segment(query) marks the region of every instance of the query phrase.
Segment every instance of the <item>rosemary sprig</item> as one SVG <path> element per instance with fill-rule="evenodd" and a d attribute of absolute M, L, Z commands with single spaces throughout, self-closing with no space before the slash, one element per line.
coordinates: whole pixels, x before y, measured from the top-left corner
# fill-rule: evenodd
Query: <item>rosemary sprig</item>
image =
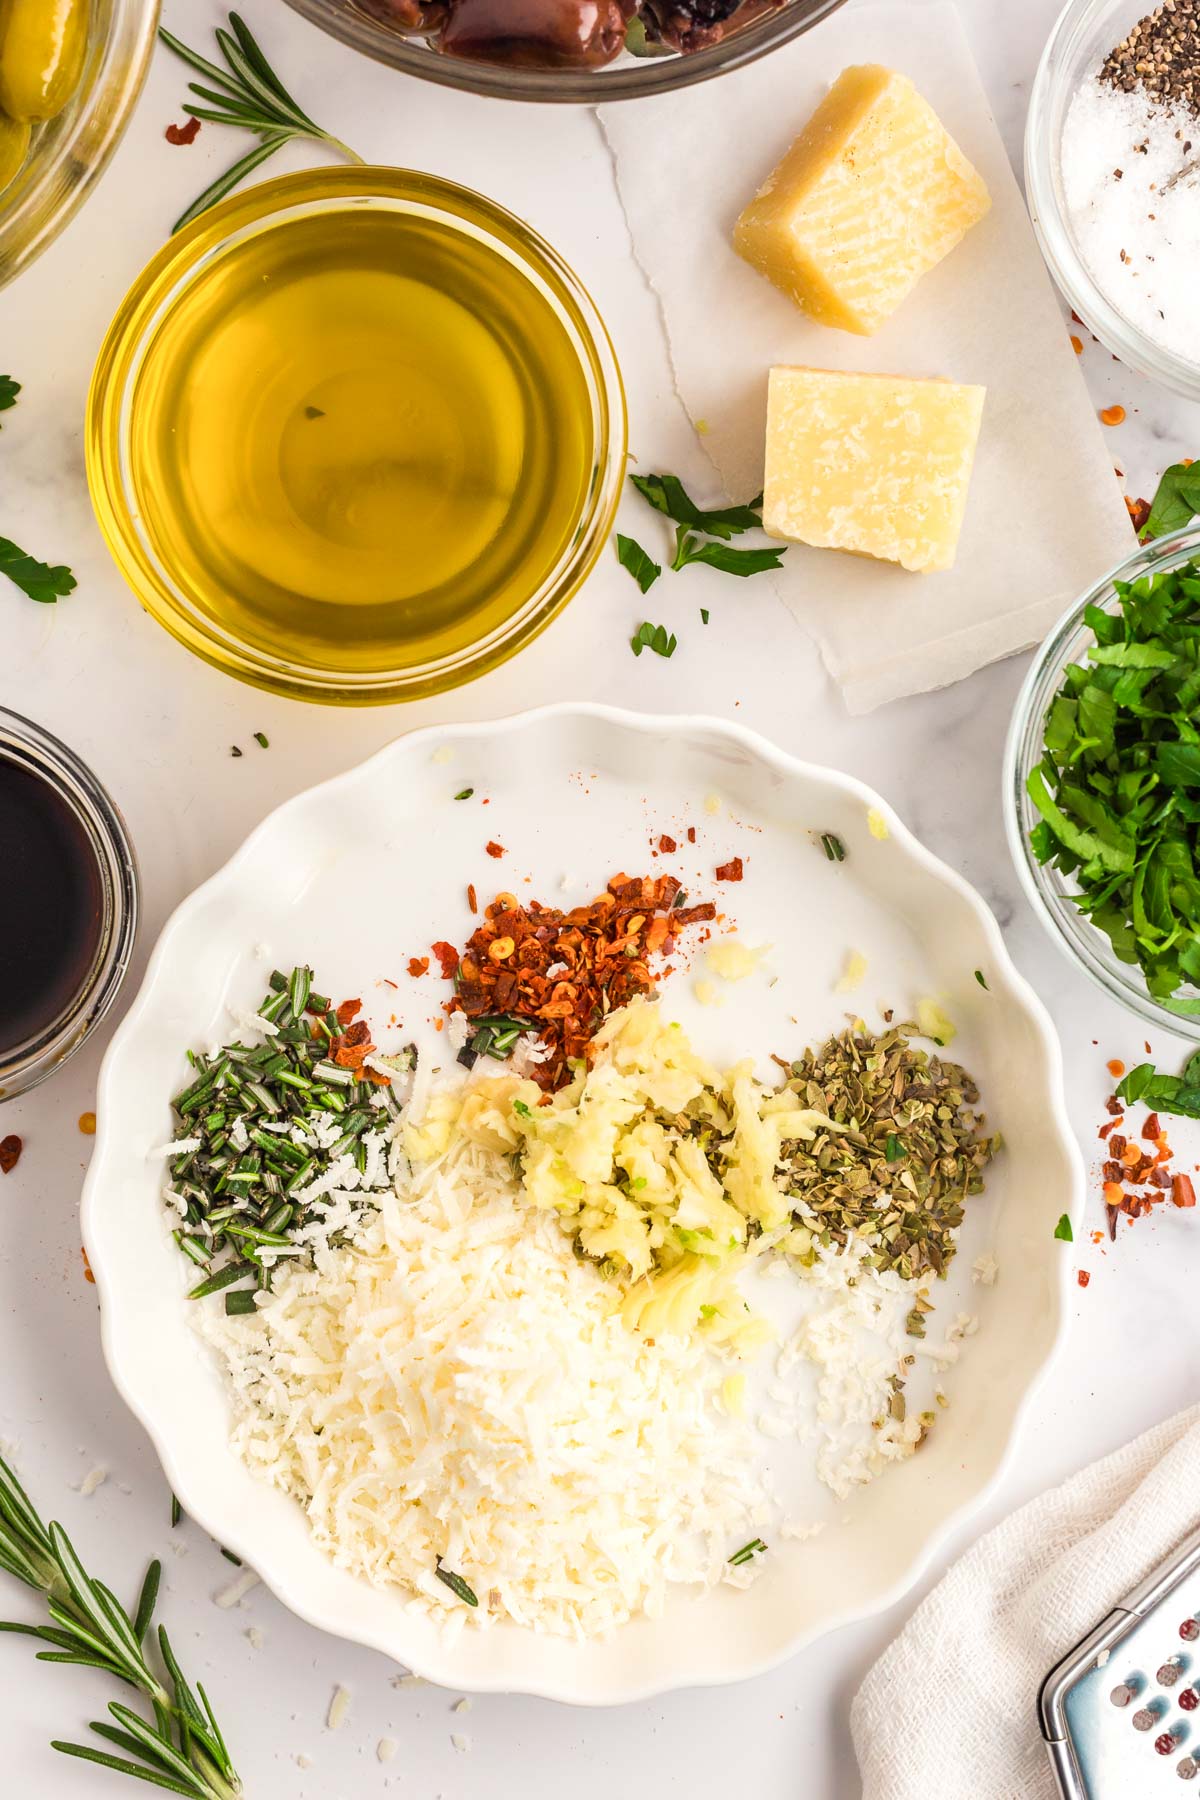
<path fill-rule="evenodd" d="M 195 1800 L 237 1800 L 244 1792 L 202 1685 L 192 1689 L 180 1669 L 163 1626 L 155 1634 L 167 1682 L 160 1680 L 147 1659 L 145 1645 L 158 1593 L 162 1565 L 151 1562 L 132 1617 L 105 1585 L 87 1575 L 65 1531 L 56 1522 L 44 1525 L 9 1465 L 0 1457 L 0 1567 L 46 1598 L 50 1627 L 0 1621 L 0 1631 L 33 1636 L 50 1646 L 38 1652 L 38 1660 L 96 1668 L 143 1693 L 150 1701 L 155 1715 L 153 1725 L 127 1706 L 111 1701 L 108 1710 L 115 1724 L 92 1720 L 91 1729 L 100 1739 L 127 1753 L 120 1757 L 92 1745 L 53 1740 L 52 1747 L 67 1755 L 93 1762 Z"/>
<path fill-rule="evenodd" d="M 242 180 L 290 140 L 303 139 L 322 142 L 341 152 L 351 162 L 360 163 L 364 160 L 339 139 L 319 127 L 299 106 L 278 78 L 246 24 L 236 12 L 229 13 L 229 30 L 215 29 L 216 42 L 227 67 L 223 69 L 182 43 L 163 27 L 158 31 L 161 41 L 212 85 L 190 82 L 188 90 L 206 105 L 185 100 L 183 110 L 195 118 L 247 130 L 259 136 L 259 144 L 216 179 L 178 219 L 171 230 L 178 231 L 234 189 Z"/>

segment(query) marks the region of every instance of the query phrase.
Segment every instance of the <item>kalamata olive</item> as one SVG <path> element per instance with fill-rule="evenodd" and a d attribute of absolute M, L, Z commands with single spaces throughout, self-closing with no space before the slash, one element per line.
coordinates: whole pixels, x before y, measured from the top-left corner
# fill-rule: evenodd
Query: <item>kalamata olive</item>
<path fill-rule="evenodd" d="M 646 0 L 647 36 L 673 49 L 687 53 L 707 47 L 767 12 L 777 9 L 785 0 Z"/>
<path fill-rule="evenodd" d="M 0 107 L 12 120 L 37 122 L 50 119 L 62 110 L 80 82 L 86 58 L 89 8 L 87 0 L 8 0 L 0 10 Z"/>
<path fill-rule="evenodd" d="M 6 188 L 23 166 L 30 142 L 31 130 L 28 121 L 14 121 L 0 114 L 0 191 Z"/>
<path fill-rule="evenodd" d="M 382 0 L 354 0 L 357 9 L 397 32 L 425 35 L 433 34 L 444 24 L 449 8 L 447 0 Z"/>
<path fill-rule="evenodd" d="M 438 41 L 442 51 L 464 58 L 546 68 L 599 67 L 613 60 L 623 47 L 627 22 L 637 9 L 637 0 L 454 0 L 448 21 Z"/>

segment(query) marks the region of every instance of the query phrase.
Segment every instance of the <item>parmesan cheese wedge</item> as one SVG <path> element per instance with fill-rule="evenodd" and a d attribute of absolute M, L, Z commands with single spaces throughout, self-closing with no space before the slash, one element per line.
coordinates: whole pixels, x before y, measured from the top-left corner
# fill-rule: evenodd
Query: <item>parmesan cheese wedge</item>
<path fill-rule="evenodd" d="M 734 248 L 816 321 L 863 335 L 874 334 L 924 274 L 941 260 L 991 207 L 986 185 L 907 77 L 874 64 L 845 69 L 785 156 L 735 223 Z"/>
<path fill-rule="evenodd" d="M 937 380 L 778 366 L 770 371 L 763 511 L 764 529 L 772 536 L 879 558 L 919 572 L 949 569 L 954 564 L 986 390 Z"/>

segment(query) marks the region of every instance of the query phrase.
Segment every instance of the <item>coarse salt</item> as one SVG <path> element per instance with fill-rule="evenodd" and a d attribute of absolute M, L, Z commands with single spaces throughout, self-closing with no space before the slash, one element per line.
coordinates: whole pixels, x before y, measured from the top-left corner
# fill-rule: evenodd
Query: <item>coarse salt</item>
<path fill-rule="evenodd" d="M 1159 345 L 1196 363 L 1195 282 L 1200 253 L 1200 120 L 1184 108 L 1151 103 L 1139 92 L 1126 92 L 1094 76 L 1079 87 L 1068 110 L 1060 147 L 1061 172 L 1068 219 L 1078 252 L 1101 292 L 1129 322 Z"/>

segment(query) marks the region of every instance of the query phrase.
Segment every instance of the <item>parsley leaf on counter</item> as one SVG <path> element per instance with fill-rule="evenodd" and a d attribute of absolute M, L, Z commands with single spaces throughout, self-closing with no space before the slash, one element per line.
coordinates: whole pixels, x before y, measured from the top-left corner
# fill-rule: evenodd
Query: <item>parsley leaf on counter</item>
<path fill-rule="evenodd" d="M 1200 1015 L 1200 997 L 1174 998 L 1185 984 L 1200 990 L 1200 558 L 1134 583 L 1115 582 L 1118 609 L 1088 608 L 1085 617 L 1096 639 L 1080 662 L 1068 665 L 1043 727 L 1044 756 L 1027 777 L 1027 790 L 1042 819 L 1030 835 L 1034 855 L 1069 879 L 1074 903 L 1108 937 L 1119 960 L 1141 967 L 1150 994 L 1179 1015 Z"/>
<path fill-rule="evenodd" d="M 0 375 L 0 411 L 8 410 L 16 405 L 18 396 L 21 390 L 21 384 L 8 375 Z"/>
<path fill-rule="evenodd" d="M 1185 527 L 1200 510 L 1200 463 L 1178 463 L 1167 468 L 1161 478 L 1142 532 L 1143 537 L 1159 537 Z"/>
<path fill-rule="evenodd" d="M 664 658 L 670 658 L 677 647 L 677 637 L 673 634 L 668 634 L 664 624 L 653 625 L 646 620 L 630 641 L 634 656 L 640 656 L 644 648 L 648 648 Z"/>
<path fill-rule="evenodd" d="M 723 543 L 699 542 L 681 526 L 679 530 L 675 556 L 671 564 L 672 571 L 677 571 L 693 563 L 707 564 L 724 572 L 743 577 L 779 568 L 786 546 L 758 549 L 735 549 Z"/>
<path fill-rule="evenodd" d="M 634 474 L 629 479 L 650 505 L 674 522 L 722 539 L 753 529 L 761 529 L 762 494 L 758 496 L 747 505 L 707 510 L 699 508 L 691 499 L 676 476 L 655 474 L 643 476 Z"/>
<path fill-rule="evenodd" d="M 1200 1119 L 1200 1070 L 1196 1066 L 1198 1057 L 1192 1056 L 1182 1076 L 1160 1074 L 1150 1062 L 1132 1068 L 1116 1089 L 1117 1097 L 1128 1104 L 1143 1103 L 1149 1110 Z"/>
<path fill-rule="evenodd" d="M 661 566 L 653 561 L 640 544 L 630 537 L 617 533 L 616 538 L 618 561 L 633 577 L 644 595 L 661 574 Z"/>
<path fill-rule="evenodd" d="M 1054 1239 L 1070 1243 L 1074 1241 L 1073 1236 L 1073 1231 L 1069 1215 L 1062 1214 L 1054 1232 Z"/>
<path fill-rule="evenodd" d="M 0 537 L 0 573 L 6 576 L 31 599 L 41 604 L 52 604 L 61 596 L 68 594 L 76 587 L 76 579 L 70 569 L 62 565 L 50 566 L 29 555 L 10 540 Z"/>

